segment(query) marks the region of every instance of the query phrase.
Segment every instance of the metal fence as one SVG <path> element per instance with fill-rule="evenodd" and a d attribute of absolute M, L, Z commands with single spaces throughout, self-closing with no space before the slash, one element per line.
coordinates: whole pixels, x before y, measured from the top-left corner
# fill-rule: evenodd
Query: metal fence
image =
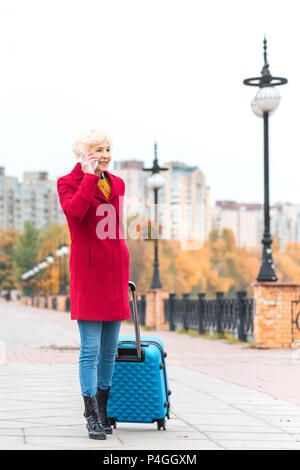
<path fill-rule="evenodd" d="M 164 313 L 165 321 L 168 322 L 171 331 L 182 328 L 186 330 L 192 329 L 201 334 L 207 333 L 211 334 L 216 333 L 222 333 L 226 332 L 243 341 L 253 340 L 253 322 L 255 311 L 255 298 L 247 298 L 247 291 L 238 291 L 236 297 L 224 297 L 224 292 L 216 292 L 216 298 L 206 298 L 204 293 L 199 293 L 197 298 L 191 298 L 189 293 L 184 293 L 181 298 L 176 298 L 175 294 L 171 293 L 168 299 L 164 299 Z M 146 297 L 143 293 L 142 295 L 136 295 L 139 320 L 141 325 L 146 325 Z M 51 301 L 45 302 L 45 308 L 57 309 L 57 298 L 52 296 Z M 66 296 L 66 311 L 70 311 L 70 296 Z M 133 322 L 133 303 L 131 298 L 129 301 L 132 317 L 128 320 Z M 34 305 L 34 296 L 31 296 L 31 304 Z"/>
<path fill-rule="evenodd" d="M 190 298 L 190 294 L 186 293 L 180 298 L 176 298 L 175 294 L 170 294 L 168 299 L 164 300 L 164 312 L 165 320 L 169 323 L 171 331 L 182 328 L 185 330 L 191 329 L 195 330 L 200 334 L 209 333 L 209 334 L 226 332 L 243 341 L 253 340 L 253 321 L 255 305 L 255 299 L 246 297 L 247 293 L 244 291 L 239 291 L 236 298 L 228 298 L 224 297 L 224 292 L 216 292 L 216 299 L 210 298 L 206 299 L 204 293 L 199 293 L 197 298 Z"/>

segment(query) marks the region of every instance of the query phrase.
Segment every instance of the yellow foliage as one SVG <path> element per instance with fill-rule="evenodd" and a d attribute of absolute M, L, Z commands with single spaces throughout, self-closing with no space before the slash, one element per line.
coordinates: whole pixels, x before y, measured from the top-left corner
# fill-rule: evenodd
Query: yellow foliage
<path fill-rule="evenodd" d="M 0 290 L 5 289 L 11 290 L 16 287 L 16 282 L 14 272 L 14 266 L 13 262 L 12 251 L 17 239 L 18 233 L 17 229 L 13 229 L 2 230 L 0 233 Z"/>
<path fill-rule="evenodd" d="M 181 250 L 179 240 L 158 240 L 159 270 L 161 282 L 164 287 L 175 291 L 178 296 L 186 292 L 195 295 L 200 292 L 204 292 L 207 297 L 215 297 L 215 291 L 223 291 L 225 295 L 234 295 L 237 290 L 247 290 L 248 295 L 252 296 L 252 284 L 256 279 L 261 266 L 262 246 L 244 247 L 237 247 L 233 231 L 225 229 L 221 233 L 217 230 L 212 230 L 208 238 L 199 250 Z M 50 228 L 42 232 L 42 242 L 38 257 L 38 262 L 43 261 L 51 252 L 55 258 L 55 262 L 42 273 L 38 287 L 48 294 L 51 286 L 54 295 L 59 292 L 59 260 L 56 253 L 59 243 L 65 242 L 70 249 L 70 238 L 68 225 L 53 224 Z M 150 287 L 153 275 L 154 241 L 141 239 L 134 240 L 129 238 L 126 242 L 130 255 L 130 279 L 137 283 L 138 292 L 142 293 Z M 300 282 L 300 243 L 288 243 L 284 252 L 280 250 L 279 240 L 274 237 L 272 245 L 273 260 L 279 281 L 291 281 Z M 9 284 L 14 284 L 14 271 L 10 268 L 5 247 L 12 247 L 18 231 L 0 231 L 0 261 L 5 267 L 6 278 Z M 65 256 L 65 262 L 67 277 L 67 283 L 69 286 L 69 256 Z"/>

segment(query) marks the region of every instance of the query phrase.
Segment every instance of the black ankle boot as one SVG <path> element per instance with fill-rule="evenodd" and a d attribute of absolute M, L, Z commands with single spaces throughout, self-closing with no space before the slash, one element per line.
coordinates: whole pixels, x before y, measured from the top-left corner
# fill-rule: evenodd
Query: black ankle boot
<path fill-rule="evenodd" d="M 110 388 L 109 386 L 108 390 L 103 390 L 100 388 L 97 389 L 96 397 L 97 397 L 98 406 L 101 419 L 101 422 L 104 429 L 107 434 L 112 434 L 112 429 L 107 416 L 107 403 L 109 395 Z"/>
<path fill-rule="evenodd" d="M 88 396 L 83 396 L 84 400 L 85 409 L 84 414 L 85 419 L 86 418 L 87 422 L 86 426 L 91 439 L 102 439 L 102 440 L 106 439 L 106 434 L 104 429 L 103 429 L 99 412 L 97 400 L 95 395 L 90 397 Z"/>

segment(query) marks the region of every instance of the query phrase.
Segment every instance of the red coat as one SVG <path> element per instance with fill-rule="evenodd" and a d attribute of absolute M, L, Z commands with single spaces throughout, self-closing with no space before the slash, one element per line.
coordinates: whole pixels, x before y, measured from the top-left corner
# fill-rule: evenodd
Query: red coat
<path fill-rule="evenodd" d="M 125 191 L 125 184 L 121 178 L 106 171 L 111 183 L 111 191 L 108 200 L 97 185 L 99 177 L 93 174 L 85 174 L 81 169 L 79 161 L 70 173 L 57 179 L 57 188 L 61 206 L 63 211 L 66 216 L 71 236 L 71 246 L 69 266 L 70 270 L 70 299 L 71 319 L 98 320 L 110 321 L 127 319 L 131 317 L 128 294 L 129 270 L 129 252 L 124 240 L 123 211 L 123 198 Z M 101 234 L 109 228 L 111 229 L 109 237 L 105 238 Z M 106 207 L 108 211 L 102 210 Z"/>

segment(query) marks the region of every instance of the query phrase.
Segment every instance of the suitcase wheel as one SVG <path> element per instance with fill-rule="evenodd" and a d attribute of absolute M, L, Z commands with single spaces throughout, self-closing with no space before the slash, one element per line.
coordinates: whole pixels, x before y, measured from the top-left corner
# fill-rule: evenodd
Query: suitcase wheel
<path fill-rule="evenodd" d="M 164 417 L 163 419 L 159 419 L 157 422 L 157 428 L 159 431 L 162 427 L 164 431 L 165 429 L 166 431 L 166 421 Z"/>
<path fill-rule="evenodd" d="M 112 418 L 108 418 L 110 423 L 114 428 L 115 430 L 117 426 L 117 424 L 116 419 Z"/>

